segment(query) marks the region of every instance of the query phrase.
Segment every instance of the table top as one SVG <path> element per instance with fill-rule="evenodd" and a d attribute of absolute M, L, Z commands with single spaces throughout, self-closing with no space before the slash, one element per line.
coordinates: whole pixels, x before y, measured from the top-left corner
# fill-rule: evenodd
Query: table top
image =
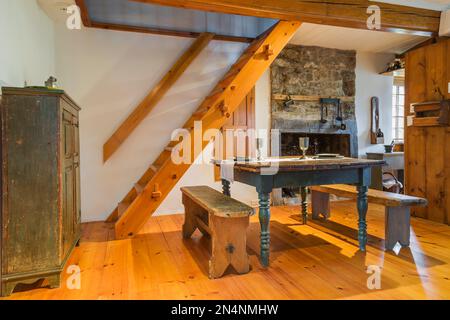
<path fill-rule="evenodd" d="M 277 158 L 266 158 L 260 161 L 238 162 L 234 162 L 234 169 L 237 170 L 252 172 L 259 172 L 264 168 L 278 165 L 281 172 L 292 171 L 318 171 L 325 170 L 348 169 L 364 168 L 368 167 L 381 166 L 385 165 L 385 161 L 381 160 L 356 159 L 354 158 L 337 158 L 315 159 L 307 158 L 309 159 L 304 159 L 289 157 L 281 157 Z M 217 165 L 221 165 L 222 161 L 212 161 Z"/>
<path fill-rule="evenodd" d="M 367 155 L 370 156 L 376 156 L 393 157 L 399 157 L 404 156 L 404 152 L 397 152 L 387 153 L 379 152 L 381 153 L 373 152 L 368 152 Z"/>

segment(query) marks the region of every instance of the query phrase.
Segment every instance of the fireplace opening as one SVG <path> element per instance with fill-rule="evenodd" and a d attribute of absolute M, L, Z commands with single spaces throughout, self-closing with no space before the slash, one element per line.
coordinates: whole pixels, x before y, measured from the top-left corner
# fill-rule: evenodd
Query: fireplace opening
<path fill-rule="evenodd" d="M 326 153 L 338 154 L 343 156 L 350 157 L 351 155 L 351 134 L 337 134 L 313 133 L 291 132 L 286 132 L 281 134 L 281 156 L 295 156 L 303 154 L 299 147 L 299 137 L 309 137 L 310 141 L 310 147 L 306 153 L 309 156 Z"/>
<path fill-rule="evenodd" d="M 337 154 L 348 157 L 352 157 L 351 144 L 351 134 L 343 133 L 317 133 L 295 132 L 282 132 L 281 137 L 281 142 L 280 146 L 281 150 L 281 156 L 300 156 L 302 152 L 299 147 L 299 137 L 310 137 L 310 147 L 307 151 L 305 155 L 312 156 L 319 154 L 328 153 Z M 300 188 L 283 188 L 281 193 L 282 203 L 278 204 L 291 205 L 297 205 L 301 203 L 300 194 Z"/>

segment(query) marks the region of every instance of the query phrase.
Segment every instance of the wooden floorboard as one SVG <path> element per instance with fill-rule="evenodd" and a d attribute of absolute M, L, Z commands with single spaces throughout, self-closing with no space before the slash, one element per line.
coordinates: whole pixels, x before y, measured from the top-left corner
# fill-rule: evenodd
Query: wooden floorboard
<path fill-rule="evenodd" d="M 265 271 L 258 262 L 259 242 L 259 225 L 257 217 L 253 217 L 248 232 L 248 250 L 252 267 L 250 274 L 240 276 L 228 271 L 225 277 L 215 280 L 208 280 L 209 240 L 197 232 L 188 240 L 182 239 L 181 230 L 184 217 L 180 215 L 153 217 L 134 239 L 114 240 L 114 228 L 112 224 L 100 223 L 83 224 L 81 245 L 73 252 L 68 265 L 79 265 L 81 269 L 81 290 L 68 290 L 66 284 L 68 274 L 63 273 L 63 284 L 61 288 L 52 290 L 44 288 L 14 293 L 9 299 L 221 299 L 427 299 L 450 299 L 450 227 L 422 219 L 412 218 L 412 245 L 395 253 L 384 251 L 384 208 L 371 204 L 368 215 L 369 246 L 366 254 L 358 251 L 356 232 L 357 217 L 354 201 L 332 202 L 332 215 L 330 221 L 311 221 L 305 226 L 299 222 L 299 209 L 295 207 L 272 207 L 271 236 L 271 266 Z M 368 265 L 376 265 L 382 268 L 381 290 L 369 290 L 366 285 L 368 276 L 366 272 Z"/>

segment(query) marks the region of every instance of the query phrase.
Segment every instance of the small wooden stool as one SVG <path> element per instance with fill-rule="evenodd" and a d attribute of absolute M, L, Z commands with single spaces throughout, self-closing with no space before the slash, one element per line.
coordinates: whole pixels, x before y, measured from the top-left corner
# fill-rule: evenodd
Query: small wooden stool
<path fill-rule="evenodd" d="M 207 186 L 198 186 L 194 187 L 185 187 L 181 188 L 183 196 L 183 203 L 185 207 L 185 222 L 183 226 L 183 238 L 190 238 L 197 228 L 204 234 L 211 237 L 212 245 L 212 251 L 211 258 L 209 262 L 209 277 L 212 279 L 221 277 L 230 265 L 240 274 L 248 273 L 250 268 L 249 259 L 246 249 L 246 232 L 249 225 L 249 217 L 254 214 L 254 209 L 246 205 Z"/>

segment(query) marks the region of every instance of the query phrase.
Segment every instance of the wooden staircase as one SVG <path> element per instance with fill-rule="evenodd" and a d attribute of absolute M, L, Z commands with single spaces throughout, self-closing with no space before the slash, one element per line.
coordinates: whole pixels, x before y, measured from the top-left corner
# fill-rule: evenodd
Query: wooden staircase
<path fill-rule="evenodd" d="M 299 28 L 302 23 L 281 21 L 253 42 L 249 46 L 229 71 L 206 98 L 188 120 L 183 127 L 191 132 L 191 139 L 194 139 L 194 121 L 202 121 L 203 132 L 209 129 L 220 129 L 278 55 Z M 120 203 L 110 216 L 107 221 L 116 223 L 115 227 L 117 240 L 134 236 L 143 226 L 180 179 L 189 168 L 191 164 L 174 164 L 171 159 L 172 150 L 180 142 L 172 140 Z M 194 140 L 191 144 L 192 163 L 200 154 L 201 150 L 194 150 Z M 203 142 L 202 149 L 206 147 L 209 142 Z"/>

